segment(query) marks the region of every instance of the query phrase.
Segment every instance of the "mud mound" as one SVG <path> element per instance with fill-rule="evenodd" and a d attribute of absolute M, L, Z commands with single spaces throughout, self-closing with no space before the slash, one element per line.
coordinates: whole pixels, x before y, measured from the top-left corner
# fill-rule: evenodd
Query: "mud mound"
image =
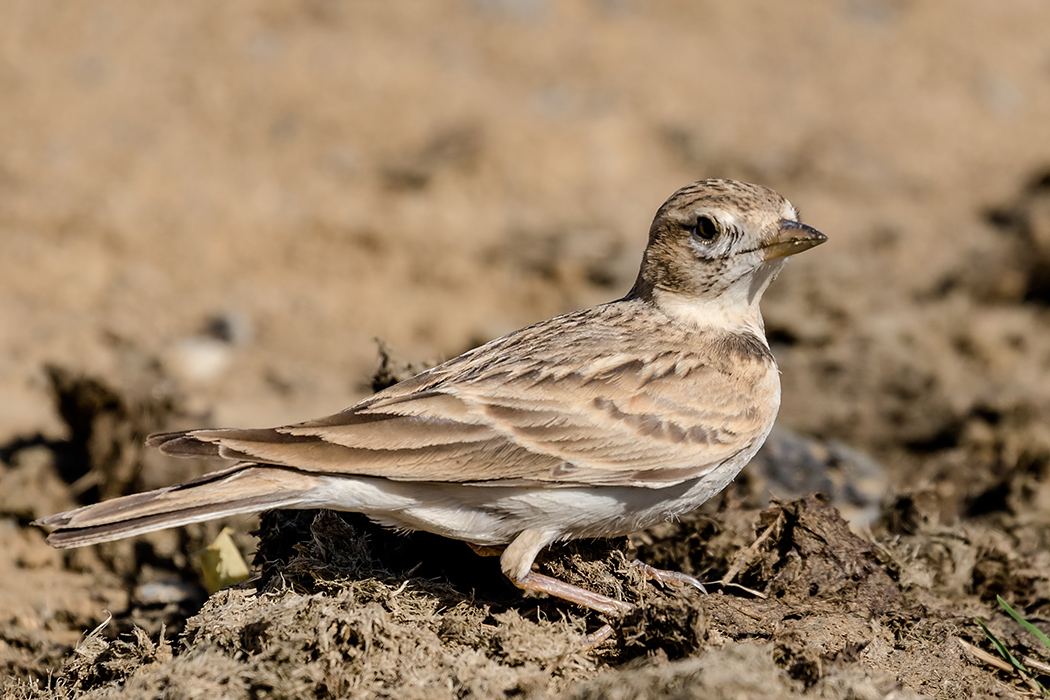
<path fill-rule="evenodd" d="M 225 697 L 340 697 L 360 693 L 406 697 L 521 696 L 684 698 L 688 697 L 914 697 L 909 691 L 950 696 L 997 694 L 1004 689 L 990 672 L 971 661 L 956 639 L 960 634 L 980 645 L 980 634 L 956 601 L 963 595 L 979 610 L 980 581 L 1004 557 L 1018 557 L 1004 542 L 972 541 L 977 536 L 930 527 L 908 536 L 865 540 L 852 533 L 834 508 L 815 497 L 775 505 L 766 511 L 740 511 L 668 525 L 635 548 L 626 541 L 571 544 L 547 554 L 541 564 L 547 572 L 636 603 L 638 608 L 613 624 L 615 635 L 593 650 L 586 635 L 606 620 L 551 600 L 525 599 L 492 567 L 457 542 L 438 552 L 430 538 L 392 534 L 356 517 L 324 511 L 268 514 L 259 552 L 263 574 L 252 583 L 214 595 L 175 640 L 134 630 L 115 639 L 96 629 L 51 679 L 48 690 L 16 685 L 23 696 L 143 697 L 160 688 L 173 697 L 221 691 Z M 709 577 L 709 595 L 650 584 L 628 563 L 635 556 Z M 947 569 L 960 559 L 972 561 L 965 583 Z M 1020 573 L 1032 591 L 1047 590 L 1050 580 Z M 945 538 L 955 536 L 957 556 L 946 561 L 942 549 Z"/>
<path fill-rule="evenodd" d="M 1025 635 L 992 612 L 995 595 L 1007 597 L 1036 620 L 1050 598 L 1050 556 L 1043 545 L 1044 520 L 1032 517 L 1047 493 L 1048 457 L 1033 451 L 971 498 L 971 510 L 984 514 L 954 527 L 938 523 L 936 494 L 925 490 L 899 495 L 878 511 L 871 537 L 857 536 L 826 496 L 811 496 L 755 508 L 768 492 L 798 487 L 792 473 L 834 486 L 842 468 L 880 475 L 878 464 L 842 446 L 780 433 L 750 475 L 698 512 L 627 539 L 571 542 L 549 548 L 536 562 L 542 572 L 631 603 L 635 608 L 618 620 L 585 613 L 558 600 L 526 596 L 504 579 L 496 557 L 481 557 L 464 544 L 422 533 L 395 534 L 357 515 L 323 511 L 275 511 L 260 521 L 253 580 L 205 600 L 194 560 L 184 555 L 214 528 L 153 534 L 140 540 L 60 553 L 46 548 L 38 531 L 24 531 L 21 545 L 5 550 L 11 564 L 55 590 L 73 586 L 81 596 L 64 602 L 57 617 L 24 612 L 48 631 L 22 632 L 23 623 L 0 625 L 9 691 L 21 697 L 148 696 L 161 687 L 170 695 L 338 697 L 360 693 L 409 697 L 516 696 L 621 697 L 908 697 L 911 692 L 952 697 L 1006 692 L 998 676 L 974 660 L 959 640 L 988 647 L 972 618 L 981 615 L 1016 650 L 1039 655 Z M 104 435 L 106 439 L 13 445 L 8 480 L 35 473 L 51 496 L 7 512 L 29 519 L 59 494 L 71 504 L 85 472 L 63 473 L 52 465 L 74 445 L 108 444 L 100 455 L 123 455 L 142 429 L 137 427 L 149 399 L 128 389 L 124 394 L 96 378 L 65 379 L 53 383 L 68 421 L 94 427 L 71 435 Z M 650 582 L 632 562 L 638 559 L 656 567 L 689 573 L 705 581 L 709 594 Z M 113 615 L 77 642 L 101 599 Z M 586 636 L 609 623 L 614 633 L 592 649 Z M 124 464 L 124 459 L 84 458 L 82 464 Z M 849 492 L 835 496 L 841 506 L 857 502 Z"/>

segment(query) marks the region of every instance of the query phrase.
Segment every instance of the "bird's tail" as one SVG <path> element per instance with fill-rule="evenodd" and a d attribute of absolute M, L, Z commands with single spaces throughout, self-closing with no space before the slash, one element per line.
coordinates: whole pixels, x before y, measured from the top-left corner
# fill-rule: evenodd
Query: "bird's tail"
<path fill-rule="evenodd" d="M 311 476 L 292 469 L 244 463 L 184 484 L 117 498 L 39 519 L 34 524 L 53 529 L 47 541 L 57 548 L 77 547 L 114 540 L 144 533 L 237 514 L 252 513 L 275 508 L 308 507 L 313 484 Z"/>

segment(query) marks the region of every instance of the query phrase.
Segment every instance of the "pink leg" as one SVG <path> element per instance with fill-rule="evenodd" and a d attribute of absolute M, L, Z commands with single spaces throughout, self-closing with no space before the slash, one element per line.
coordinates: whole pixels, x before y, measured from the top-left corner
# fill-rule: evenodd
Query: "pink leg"
<path fill-rule="evenodd" d="M 598 646 L 612 635 L 614 631 L 611 625 L 605 624 L 600 628 L 587 636 L 587 645 L 590 649 Z"/>
<path fill-rule="evenodd" d="M 524 590 L 538 591 L 579 605 L 602 613 L 619 616 L 632 609 L 632 605 L 585 589 L 542 574 L 530 572 L 519 580 L 514 581 L 515 585 Z"/>
<path fill-rule="evenodd" d="M 506 548 L 501 556 L 501 567 L 505 575 L 518 587 L 524 590 L 538 591 L 602 613 L 619 616 L 632 609 L 631 605 L 530 570 L 539 551 L 557 538 L 558 531 L 526 530 L 518 535 Z"/>

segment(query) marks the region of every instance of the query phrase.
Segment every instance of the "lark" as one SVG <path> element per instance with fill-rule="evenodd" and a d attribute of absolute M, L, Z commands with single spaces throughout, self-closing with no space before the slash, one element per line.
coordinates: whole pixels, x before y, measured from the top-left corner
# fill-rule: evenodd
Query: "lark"
<path fill-rule="evenodd" d="M 184 484 L 114 499 L 41 519 L 37 524 L 53 529 L 47 541 L 59 548 L 87 545 L 215 518 L 279 508 L 322 508 L 362 513 L 385 527 L 430 532 L 483 548 L 502 547 L 501 570 L 518 588 L 539 591 L 606 613 L 623 613 L 628 604 L 532 571 L 535 558 L 548 545 L 565 539 L 623 536 L 690 511 L 720 492 L 754 456 L 772 428 L 780 401 L 779 372 L 764 334 L 759 300 L 788 257 L 826 241 L 824 234 L 800 222 L 796 208 L 766 187 L 724 179 L 698 181 L 675 192 L 659 209 L 652 224 L 637 280 L 622 299 L 541 322 L 480 346 L 330 416 L 293 425 L 262 429 L 203 429 L 152 435 L 147 442 L 169 456 L 235 459 L 231 466 Z"/>

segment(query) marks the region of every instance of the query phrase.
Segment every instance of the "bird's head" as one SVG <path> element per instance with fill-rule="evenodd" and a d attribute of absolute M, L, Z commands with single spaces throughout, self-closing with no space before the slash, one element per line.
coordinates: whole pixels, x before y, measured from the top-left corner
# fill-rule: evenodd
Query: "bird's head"
<path fill-rule="evenodd" d="M 790 256 L 818 245 L 826 240 L 824 234 L 798 221 L 798 211 L 785 198 L 765 187 L 726 179 L 698 181 L 677 191 L 659 208 L 650 230 L 649 241 L 632 295 L 649 299 L 676 317 L 693 316 L 702 321 L 704 317 L 720 314 L 735 316 L 757 315 L 759 298 Z"/>

